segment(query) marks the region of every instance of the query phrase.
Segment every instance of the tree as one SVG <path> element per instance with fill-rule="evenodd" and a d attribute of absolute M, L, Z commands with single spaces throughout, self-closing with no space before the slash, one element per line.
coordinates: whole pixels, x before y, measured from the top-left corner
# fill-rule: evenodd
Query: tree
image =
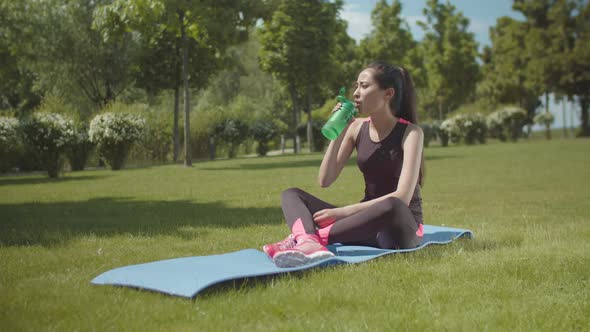
<path fill-rule="evenodd" d="M 34 5 L 27 1 L 18 1 L 0 0 L 0 110 L 13 110 L 19 117 L 29 113 L 40 104 L 43 93 L 35 88 L 38 74 L 33 71 L 31 65 L 35 60 L 35 47 L 38 43 L 39 37 L 43 32 L 42 18 L 43 14 L 38 5 Z M 53 27 L 45 27 L 49 29 Z"/>
<path fill-rule="evenodd" d="M 182 86 L 182 64 L 180 44 L 180 38 L 165 30 L 164 32 L 152 34 L 146 33 L 139 35 L 140 49 L 138 57 L 137 68 L 133 73 L 136 82 L 136 86 L 145 90 L 149 96 L 154 96 L 164 90 L 174 90 L 174 96 L 172 136 L 173 156 L 173 162 L 178 161 L 180 149 L 179 127 L 180 107 L 180 94 Z M 217 70 L 222 67 L 225 61 L 210 50 L 202 47 L 193 40 L 189 40 L 188 45 L 190 56 L 188 60 L 189 66 L 189 76 L 198 78 L 211 75 Z M 193 80 L 189 82 L 191 88 L 198 89 L 204 87 L 208 80 L 204 82 Z M 199 66 L 201 62 L 208 63 L 208 66 Z"/>
<path fill-rule="evenodd" d="M 174 91 L 173 122 L 172 131 L 173 161 L 177 163 L 180 149 L 179 130 L 178 128 L 179 120 L 181 77 L 181 65 L 179 43 L 176 36 L 169 32 L 164 31 L 163 33 L 152 35 L 140 35 L 140 50 L 138 58 L 138 67 L 134 74 L 137 87 L 144 89 L 149 96 L 154 96 L 163 90 L 170 89 Z"/>
<path fill-rule="evenodd" d="M 6 45 L 0 45 L 0 77 L 0 110 L 13 110 L 18 114 L 28 113 L 36 107 L 41 102 L 41 97 L 33 88 L 35 78 L 34 74 L 25 67 L 21 66 L 17 56 L 11 53 Z"/>
<path fill-rule="evenodd" d="M 501 17 L 497 21 L 495 26 L 490 28 L 491 47 L 484 47 L 483 58 L 484 65 L 482 69 L 483 79 L 478 88 L 478 94 L 487 100 L 492 108 L 502 104 L 515 104 L 526 110 L 530 130 L 535 111 L 539 105 L 538 92 L 532 90 L 526 83 L 526 73 L 525 69 L 530 57 L 529 53 L 524 52 L 526 32 L 524 28 L 524 23 L 509 17 Z"/>
<path fill-rule="evenodd" d="M 588 74 L 590 66 L 588 41 L 589 37 L 590 5 L 587 1 L 577 0 L 515 0 L 513 8 L 525 15 L 526 35 L 525 51 L 532 56 L 526 67 L 528 84 L 535 90 L 545 93 L 545 109 L 548 114 L 548 93 L 554 93 L 558 98 L 567 96 L 571 101 L 576 95 L 582 108 L 582 135 L 590 135 L 590 130 L 588 126 L 588 108 L 590 104 L 589 90 L 590 74 Z M 546 128 L 546 138 L 550 138 L 549 124 Z"/>
<path fill-rule="evenodd" d="M 515 0 L 513 4 L 513 9 L 520 12 L 525 16 L 524 29 L 526 33 L 525 37 L 524 50 L 529 56 L 529 59 L 525 65 L 526 75 L 527 76 L 526 83 L 530 89 L 541 94 L 545 93 L 545 112 L 549 114 L 549 93 L 556 92 L 559 79 L 560 71 L 556 45 L 552 43 L 552 39 L 558 36 L 549 14 L 556 2 L 555 0 Z M 551 139 L 550 125 L 546 124 L 546 138 Z"/>
<path fill-rule="evenodd" d="M 315 99 L 321 103 L 328 99 L 335 100 L 335 96 L 343 84 L 351 84 L 348 82 L 354 82 L 358 73 L 359 68 L 367 64 L 359 63 L 356 42 L 347 32 L 348 22 L 340 18 L 337 18 L 334 34 L 334 43 L 332 52 L 330 54 L 330 65 L 327 69 L 327 81 L 326 85 L 321 86 L 322 88 Z"/>
<path fill-rule="evenodd" d="M 448 1 L 443 5 L 437 0 L 429 0 L 423 12 L 426 17 L 426 22 L 418 22 L 426 32 L 423 40 L 420 45 L 426 75 L 428 79 L 425 93 L 421 95 L 422 102 L 427 110 L 432 114 L 437 110 L 439 119 L 469 99 L 474 93 L 476 84 L 479 78 L 479 67 L 476 61 L 477 51 L 477 44 L 472 33 L 468 31 L 469 21 L 461 12 L 456 13 L 456 8 Z"/>
<path fill-rule="evenodd" d="M 359 51 L 360 57 L 364 60 L 381 60 L 402 65 L 406 62 L 405 59 L 411 49 L 416 48 L 416 43 L 413 38 L 408 23 L 401 17 L 402 5 L 398 0 L 389 5 L 386 0 L 380 0 L 376 5 L 372 12 L 371 17 L 372 23 L 374 28 L 369 35 L 360 42 Z"/>
<path fill-rule="evenodd" d="M 133 61 L 132 54 L 133 42 L 131 34 L 126 33 L 107 41 L 103 40 L 101 34 L 92 28 L 94 9 L 104 1 L 84 1 L 49 0 L 45 1 L 30 1 L 29 7 L 36 7 L 41 14 L 36 18 L 41 26 L 40 33 L 34 36 L 32 40 L 35 44 L 28 52 L 30 67 L 37 75 L 36 83 L 44 91 L 51 91 L 59 95 L 65 95 L 70 100 L 75 100 L 77 95 L 81 95 L 91 102 L 93 108 L 101 108 L 113 101 L 126 89 L 131 85 L 130 70 Z"/>
<path fill-rule="evenodd" d="M 298 154 L 297 133 L 298 115 L 301 108 L 307 113 L 307 137 L 311 151 L 313 146 L 312 129 L 311 106 L 314 97 L 313 93 L 320 90 L 321 85 L 325 83 L 333 65 L 330 55 L 334 49 L 336 32 L 342 26 L 337 19 L 337 14 L 342 6 L 342 1 L 338 0 L 332 3 L 327 1 L 309 0 L 301 2 L 286 0 L 281 1 L 270 20 L 266 20 L 263 27 L 260 31 L 260 39 L 262 47 L 260 54 L 261 65 L 264 70 L 272 74 L 287 87 L 292 101 L 292 130 L 294 142 L 294 151 Z"/>
<path fill-rule="evenodd" d="M 590 3 L 583 1 L 576 1 L 563 3 L 560 0 L 560 5 L 551 14 L 558 29 L 562 36 L 556 40 L 562 51 L 559 56 L 562 74 L 558 83 L 558 88 L 561 93 L 567 96 L 572 100 L 577 96 L 581 109 L 581 129 L 579 133 L 580 136 L 590 136 L 589 116 L 590 100 Z"/>
<path fill-rule="evenodd" d="M 394 1 L 390 6 L 386 0 L 381 0 L 376 5 L 372 12 L 372 24 L 374 28 L 368 36 L 361 41 L 358 50 L 358 57 L 364 61 L 382 60 L 402 66 L 411 73 L 414 83 L 420 94 L 421 88 L 426 88 L 426 76 L 421 51 L 418 47 L 418 43 L 413 39 L 410 28 L 406 20 L 401 17 L 402 5 L 398 0 Z"/>
<path fill-rule="evenodd" d="M 262 3 L 257 0 L 225 0 L 221 1 L 209 0 L 196 2 L 183 0 L 115 0 L 109 5 L 103 7 L 96 15 L 98 26 L 106 27 L 111 31 L 123 31 L 128 28 L 136 31 L 151 40 L 160 40 L 164 37 L 172 38 L 171 43 L 177 52 L 173 52 L 168 55 L 176 59 L 177 63 L 181 63 L 181 76 L 184 100 L 184 143 L 185 166 L 192 166 L 190 143 L 190 87 L 203 88 L 212 74 L 220 68 L 226 48 L 230 45 L 247 36 L 247 27 L 252 25 L 262 9 Z M 194 66 L 189 67 L 192 55 L 198 52 Z"/>
<path fill-rule="evenodd" d="M 563 136 L 567 137 L 566 120 L 565 122 L 566 101 L 568 98 L 572 100 L 574 96 L 568 94 L 563 77 L 566 70 L 566 66 L 565 62 L 568 56 L 563 56 L 570 53 L 573 47 L 574 41 L 574 36 L 573 32 L 575 24 L 575 20 L 573 16 L 574 2 L 567 0 L 556 0 L 550 10 L 548 14 L 550 21 L 550 31 L 552 32 L 550 42 L 552 53 L 552 57 L 556 57 L 559 64 L 557 79 L 554 93 L 556 101 L 561 101 L 563 108 Z M 549 117 L 545 114 L 546 121 L 549 122 Z"/>
<path fill-rule="evenodd" d="M 33 8 L 26 11 L 27 2 L 21 1 L 0 0 L 0 110 L 14 110 L 18 114 L 28 113 L 40 103 L 41 97 L 38 92 L 34 91 L 35 75 L 25 64 L 27 63 L 25 56 L 32 47 L 32 38 L 41 28 L 32 22 L 40 13 Z M 29 15 L 22 15 L 25 11 Z"/>

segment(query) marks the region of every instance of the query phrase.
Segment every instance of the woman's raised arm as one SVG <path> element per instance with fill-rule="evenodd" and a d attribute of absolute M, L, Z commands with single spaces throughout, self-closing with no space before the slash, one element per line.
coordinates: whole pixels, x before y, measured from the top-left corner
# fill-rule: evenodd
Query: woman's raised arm
<path fill-rule="evenodd" d="M 351 122 L 343 131 L 339 137 L 335 140 L 330 142 L 323 159 L 319 171 L 318 180 L 320 187 L 329 187 L 337 178 L 344 167 L 354 148 L 355 134 L 358 130 L 358 125 L 363 121 L 359 119 L 355 119 L 355 121 Z"/>

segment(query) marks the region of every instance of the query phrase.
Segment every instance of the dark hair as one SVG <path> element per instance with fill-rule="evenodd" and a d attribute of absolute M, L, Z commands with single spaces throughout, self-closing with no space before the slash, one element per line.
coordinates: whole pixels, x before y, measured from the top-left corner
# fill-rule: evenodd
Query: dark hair
<path fill-rule="evenodd" d="M 413 81 L 408 71 L 400 66 L 394 66 L 385 62 L 380 61 L 376 61 L 367 66 L 375 71 L 374 77 L 381 89 L 393 88 L 395 92 L 394 98 L 390 99 L 390 106 L 396 117 L 405 119 L 415 124 L 418 124 L 417 113 L 417 107 L 416 96 Z"/>
<path fill-rule="evenodd" d="M 414 124 L 418 125 L 417 108 L 417 100 L 413 81 L 409 72 L 401 66 L 395 66 L 382 61 L 374 61 L 366 67 L 376 71 L 373 76 L 381 89 L 393 88 L 395 91 L 394 97 L 390 100 L 390 106 L 395 117 L 402 118 Z M 424 159 L 422 154 L 418 184 L 423 185 L 424 171 Z"/>

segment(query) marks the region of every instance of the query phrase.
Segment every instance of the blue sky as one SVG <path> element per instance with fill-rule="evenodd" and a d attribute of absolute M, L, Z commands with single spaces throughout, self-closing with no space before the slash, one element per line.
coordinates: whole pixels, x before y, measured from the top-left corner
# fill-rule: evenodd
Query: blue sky
<path fill-rule="evenodd" d="M 509 16 L 521 20 L 525 19 L 520 13 L 512 10 L 512 0 L 450 0 L 457 10 L 470 20 L 469 28 L 479 45 L 479 50 L 482 51 L 484 45 L 490 45 L 489 28 L 495 25 L 497 19 L 503 16 Z M 372 30 L 371 17 L 371 12 L 378 0 L 344 0 L 344 6 L 340 16 L 348 22 L 348 34 L 358 42 Z M 422 11 L 426 4 L 427 0 L 402 0 L 402 15 L 409 24 L 414 39 L 421 40 L 424 34 L 422 29 L 417 25 L 417 21 L 426 21 Z M 562 104 L 555 104 L 551 97 L 549 107 L 555 118 L 553 127 L 560 128 L 564 125 Z M 579 105 L 568 103 L 565 122 L 568 127 L 571 125 L 570 112 L 574 110 L 574 126 L 579 126 L 580 120 Z M 541 129 L 535 125 L 534 129 Z"/>
<path fill-rule="evenodd" d="M 504 16 L 510 16 L 519 19 L 524 18 L 521 14 L 512 10 L 512 0 L 454 0 L 450 2 L 466 17 L 470 20 L 469 30 L 474 33 L 476 41 L 480 44 L 480 51 L 484 45 L 490 45 L 489 32 L 489 27 L 495 25 L 497 18 Z M 349 23 L 348 30 L 348 34 L 358 41 L 363 37 L 370 32 L 372 28 L 370 14 L 378 0 L 345 0 L 341 17 Z M 422 11 L 426 4 L 426 0 L 406 0 L 402 2 L 402 15 L 406 20 L 410 26 L 414 39 L 419 40 L 423 37 L 423 30 L 417 25 L 416 21 L 426 21 Z"/>

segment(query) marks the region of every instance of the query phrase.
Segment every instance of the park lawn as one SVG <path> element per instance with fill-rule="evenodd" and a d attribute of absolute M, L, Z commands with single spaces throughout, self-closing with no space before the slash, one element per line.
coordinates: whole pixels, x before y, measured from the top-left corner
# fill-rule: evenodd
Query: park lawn
<path fill-rule="evenodd" d="M 590 139 L 556 139 L 472 146 L 432 147 L 425 150 L 427 179 L 423 190 L 425 223 L 472 229 L 476 239 L 464 239 L 447 246 L 432 246 L 418 252 L 385 257 L 362 264 L 331 267 L 243 283 L 230 283 L 208 290 L 191 300 L 125 288 L 90 285 L 90 279 L 114 267 L 177 257 L 223 253 L 248 248 L 260 248 L 263 244 L 281 239 L 286 233 L 279 201 L 281 191 L 294 185 L 339 205 L 358 202 L 363 191 L 362 177 L 352 160 L 332 187 L 322 190 L 315 182 L 321 154 L 239 159 L 196 163 L 192 169 L 177 165 L 128 169 L 120 171 L 96 170 L 64 174 L 60 180 L 48 180 L 44 175 L 0 176 L 0 331 L 41 330 L 67 331 L 72 330 L 302 331 L 465 330 L 489 331 L 506 330 L 590 330 Z"/>

